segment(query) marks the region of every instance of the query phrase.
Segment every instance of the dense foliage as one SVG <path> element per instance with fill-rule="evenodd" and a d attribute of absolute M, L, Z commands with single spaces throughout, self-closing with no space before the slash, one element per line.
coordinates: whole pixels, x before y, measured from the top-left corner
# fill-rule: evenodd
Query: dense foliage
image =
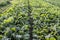
<path fill-rule="evenodd" d="M 0 13 L 4 13 L 11 5 L 11 1 L 13 0 L 0 0 Z"/>
<path fill-rule="evenodd" d="M 43 0 L 45 1 L 56 6 L 59 6 L 60 8 L 60 0 Z"/>
<path fill-rule="evenodd" d="M 60 8 L 49 3 L 42 0 L 33 0 L 29 1 L 29 2 L 31 9 L 31 15 L 32 13 L 31 17 L 32 17 L 34 21 L 32 22 L 34 23 L 33 28 L 33 40 L 59 40 L 60 35 L 59 37 L 60 34 L 59 31 L 60 33 L 59 29 L 60 31 L 60 23 L 59 25 L 60 21 Z M 29 29 L 30 25 L 28 21 L 29 20 L 28 11 L 29 10 L 28 7 L 28 0 L 18 0 L 16 1 L 12 1 L 12 6 L 5 12 L 1 14 L 0 15 L 0 40 L 29 40 Z"/>

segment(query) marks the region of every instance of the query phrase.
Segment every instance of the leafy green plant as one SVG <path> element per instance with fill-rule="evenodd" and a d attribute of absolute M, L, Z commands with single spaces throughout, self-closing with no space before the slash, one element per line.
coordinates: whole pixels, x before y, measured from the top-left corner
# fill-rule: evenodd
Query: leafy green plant
<path fill-rule="evenodd" d="M 9 1 L 5 1 L 0 3 L 0 7 L 7 6 L 5 5 L 9 4 L 11 3 Z"/>
<path fill-rule="evenodd" d="M 33 33 L 33 38 L 34 40 L 57 40 L 58 34 L 59 34 L 58 31 L 60 31 L 58 29 L 60 29 L 59 27 L 60 27 L 60 24 L 59 24 L 60 23 L 60 8 L 42 0 L 31 0 L 31 1 L 29 1 L 29 3 L 31 7 L 31 10 L 30 11 L 31 11 L 31 16 L 33 18 L 33 22 L 32 22 L 33 23 L 33 30 L 32 33 Z M 4 30 L 2 30 L 3 34 L 0 34 L 6 37 L 6 38 L 11 38 L 11 40 L 29 40 L 29 37 L 30 35 L 29 34 L 30 23 L 29 23 L 29 19 L 30 17 L 28 16 L 28 11 L 29 9 L 28 9 L 28 4 L 27 4 L 27 1 L 23 0 L 20 1 L 18 0 L 16 3 L 15 2 L 11 4 L 13 4 L 12 7 L 11 7 L 7 11 L 2 14 L 1 15 L 0 17 L 1 19 L 0 20 L 2 21 L 0 23 L 1 26 L 0 27 L 2 28 L 2 27 L 4 27 Z M 38 5 L 35 4 L 38 2 Z M 4 37 L 1 37 L 4 38 Z M 22 4 L 24 4 L 22 5 Z M 19 2 L 18 2 L 19 1 Z M 32 20 L 31 20 L 32 21 Z M 1 29 L 0 29 L 1 30 Z M 56 36 L 57 36 L 57 37 Z"/>

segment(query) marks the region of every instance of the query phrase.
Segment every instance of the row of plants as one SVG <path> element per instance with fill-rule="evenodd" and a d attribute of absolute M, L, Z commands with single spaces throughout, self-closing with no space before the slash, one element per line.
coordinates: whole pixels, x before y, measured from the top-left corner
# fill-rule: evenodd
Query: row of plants
<path fill-rule="evenodd" d="M 60 13 L 60 8 L 51 4 L 49 4 L 49 3 L 42 0 L 30 0 L 29 2 L 31 9 L 31 16 L 33 19 L 33 40 L 59 40 L 60 35 L 59 37 L 60 34 L 59 31 L 60 33 L 59 29 L 60 31 L 60 23 L 59 25 L 60 21 L 60 15 L 59 17 Z M 28 7 L 28 0 L 24 1 L 26 0 L 21 0 L 19 2 L 19 0 L 15 2 L 17 3 L 13 2 L 11 3 L 13 4 L 12 7 L 10 7 L 7 11 L 2 14 L 0 14 L 0 40 L 29 40 L 30 35 L 29 34 L 29 29 L 30 25 L 28 19 L 29 21 L 28 10 L 29 10 Z"/>
<path fill-rule="evenodd" d="M 60 7 L 60 0 L 43 0 L 54 5 Z"/>

